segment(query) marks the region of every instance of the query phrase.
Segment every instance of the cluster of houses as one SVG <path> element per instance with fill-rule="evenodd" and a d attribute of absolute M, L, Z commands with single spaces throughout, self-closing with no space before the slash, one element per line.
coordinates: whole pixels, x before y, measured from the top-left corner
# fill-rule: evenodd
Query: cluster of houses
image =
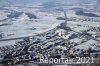
<path fill-rule="evenodd" d="M 18 42 L 14 45 L 7 46 L 1 47 L 0 48 L 0 63 L 5 64 L 5 63 L 10 64 L 15 64 L 27 61 L 27 62 L 31 61 L 35 61 L 38 62 L 40 57 L 58 58 L 63 58 L 61 57 L 65 58 L 70 57 L 76 58 L 74 57 L 100 57 L 100 50 L 99 52 L 100 48 L 99 41 L 98 41 L 91 39 L 91 37 L 89 38 L 90 35 L 84 34 L 78 34 L 74 32 L 71 31 L 68 32 L 63 29 L 59 29 L 55 30 L 55 29 L 53 30 L 49 32 L 49 31 L 42 34 L 37 35 L 33 37 L 28 38 L 30 37 L 25 38 L 21 41 Z M 70 33 L 71 32 L 72 32 L 72 33 Z M 73 34 L 72 34 L 73 33 L 75 33 Z"/>

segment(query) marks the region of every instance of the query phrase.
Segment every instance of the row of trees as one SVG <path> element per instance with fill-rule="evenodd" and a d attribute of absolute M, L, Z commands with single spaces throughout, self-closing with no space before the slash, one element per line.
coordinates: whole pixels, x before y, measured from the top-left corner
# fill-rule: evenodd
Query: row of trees
<path fill-rule="evenodd" d="M 83 18 L 71 17 L 67 19 L 69 20 L 67 21 L 75 21 L 75 22 L 79 21 L 84 22 L 85 21 L 96 22 L 100 22 L 100 20 L 98 19 L 91 18 L 85 17 Z"/>

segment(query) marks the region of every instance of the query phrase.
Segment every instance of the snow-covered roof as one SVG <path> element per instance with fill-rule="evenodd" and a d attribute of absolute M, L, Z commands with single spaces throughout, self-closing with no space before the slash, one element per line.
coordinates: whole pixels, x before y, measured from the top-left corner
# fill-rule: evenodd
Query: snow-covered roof
<path fill-rule="evenodd" d="M 82 41 L 82 39 L 76 38 L 72 39 L 71 38 L 70 42 L 78 43 Z"/>
<path fill-rule="evenodd" d="M 62 46 L 58 45 L 60 46 L 58 46 L 55 48 L 66 50 L 66 47 Z"/>
<path fill-rule="evenodd" d="M 86 50 L 90 48 L 90 47 L 94 48 L 95 47 L 91 45 L 94 44 L 98 42 L 98 41 L 91 39 L 90 40 L 79 45 L 73 48 L 80 49 L 82 49 Z"/>
<path fill-rule="evenodd" d="M 89 45 L 99 42 L 98 41 L 91 39 L 86 42 L 82 44 Z"/>
<path fill-rule="evenodd" d="M 74 47 L 76 49 L 82 49 L 86 50 L 90 47 L 86 45 L 79 45 Z"/>

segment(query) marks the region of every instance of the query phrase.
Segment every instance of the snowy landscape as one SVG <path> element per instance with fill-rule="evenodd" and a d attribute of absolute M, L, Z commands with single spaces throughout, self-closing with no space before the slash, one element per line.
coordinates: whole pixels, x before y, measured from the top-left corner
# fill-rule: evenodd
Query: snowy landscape
<path fill-rule="evenodd" d="M 16 58 L 19 58 L 19 56 L 26 57 L 26 55 L 34 57 L 36 59 L 40 57 L 41 56 L 47 56 L 52 57 L 60 55 L 62 57 L 63 54 L 65 59 L 65 57 L 75 57 L 77 56 L 80 57 L 86 56 L 85 57 L 89 56 L 88 57 L 100 58 L 100 0 L 57 0 L 15 0 L 17 1 L 11 0 L 0 0 L 0 54 L 2 55 L 0 55 L 3 59 L 7 56 L 12 56 Z M 17 60 L 16 63 L 18 63 Z M 3 58 L 2 56 L 3 54 Z"/>

